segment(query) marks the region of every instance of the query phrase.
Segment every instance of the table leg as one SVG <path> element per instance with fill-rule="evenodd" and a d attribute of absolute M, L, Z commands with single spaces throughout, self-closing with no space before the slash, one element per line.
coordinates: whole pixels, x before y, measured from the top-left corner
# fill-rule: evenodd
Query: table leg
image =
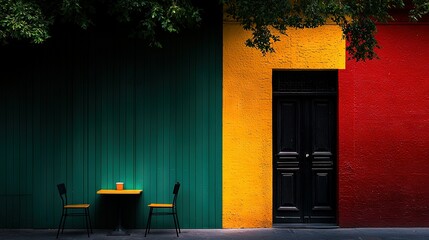
<path fill-rule="evenodd" d="M 117 224 L 114 230 L 109 233 L 108 236 L 124 236 L 131 235 L 123 228 L 122 223 L 122 200 L 121 196 L 117 196 L 116 200 L 117 216 Z"/>

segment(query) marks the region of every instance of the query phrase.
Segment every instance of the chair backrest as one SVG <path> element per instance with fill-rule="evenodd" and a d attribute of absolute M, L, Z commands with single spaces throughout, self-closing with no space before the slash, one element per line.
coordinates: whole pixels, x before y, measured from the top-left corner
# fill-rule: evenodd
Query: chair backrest
<path fill-rule="evenodd" d="M 180 187 L 180 183 L 178 182 L 177 182 L 176 183 L 174 186 L 173 192 L 174 196 L 173 201 L 173 206 L 177 205 L 176 204 L 176 201 L 178 193 Z"/>
<path fill-rule="evenodd" d="M 60 196 L 62 201 L 63 206 L 66 205 L 67 205 L 67 193 L 66 188 L 64 183 L 60 183 L 62 184 L 58 184 L 57 186 L 59 193 Z"/>

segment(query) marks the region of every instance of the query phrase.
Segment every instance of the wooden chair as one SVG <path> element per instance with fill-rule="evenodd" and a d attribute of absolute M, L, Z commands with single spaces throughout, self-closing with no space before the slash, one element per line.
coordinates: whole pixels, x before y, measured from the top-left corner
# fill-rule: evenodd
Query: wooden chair
<path fill-rule="evenodd" d="M 93 233 L 90 219 L 90 215 L 89 210 L 90 204 L 82 203 L 84 204 L 68 204 L 67 197 L 67 193 L 66 188 L 64 183 L 62 183 L 57 185 L 57 186 L 62 203 L 62 214 L 59 225 L 56 238 L 58 238 L 60 230 L 61 228 L 61 233 L 63 233 L 65 222 L 67 216 L 84 216 L 86 221 L 86 225 L 88 237 L 90 236 L 90 229 L 92 234 Z M 89 222 L 89 227 L 88 225 Z"/>
<path fill-rule="evenodd" d="M 177 182 L 174 187 L 173 193 L 174 197 L 173 196 L 173 201 L 171 204 L 167 203 L 152 203 L 148 205 L 150 209 L 145 233 L 145 237 L 150 231 L 152 215 L 173 215 L 173 218 L 175 226 L 177 237 L 179 237 L 180 229 L 179 221 L 177 215 L 176 205 L 176 201 L 178 193 L 180 187 L 180 183 L 178 182 Z M 171 211 L 163 212 L 154 212 L 153 213 L 154 209 L 167 209 Z"/>

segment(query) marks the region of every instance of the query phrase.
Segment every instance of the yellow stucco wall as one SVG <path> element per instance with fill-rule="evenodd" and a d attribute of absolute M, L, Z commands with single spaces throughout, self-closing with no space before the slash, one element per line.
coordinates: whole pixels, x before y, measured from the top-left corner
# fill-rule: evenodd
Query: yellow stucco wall
<path fill-rule="evenodd" d="M 223 165 L 223 228 L 272 227 L 272 69 L 345 69 L 345 42 L 338 27 L 330 25 L 314 29 L 296 30 L 288 30 L 288 37 L 284 37 L 275 45 L 276 53 L 264 56 L 257 50 L 246 47 L 244 43 L 250 34 L 242 29 L 240 25 L 232 22 L 225 22 L 223 26 Z"/>

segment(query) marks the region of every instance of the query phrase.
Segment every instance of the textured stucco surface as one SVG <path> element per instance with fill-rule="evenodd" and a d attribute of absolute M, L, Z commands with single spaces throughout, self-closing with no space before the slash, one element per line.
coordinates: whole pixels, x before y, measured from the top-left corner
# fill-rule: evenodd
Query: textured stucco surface
<path fill-rule="evenodd" d="M 429 46 L 429 25 L 422 24 L 410 25 L 405 24 L 397 25 L 379 25 L 377 39 L 382 47 L 378 52 L 380 60 L 368 61 L 364 63 L 351 61 L 347 62 L 346 70 L 340 71 L 339 82 L 339 224 L 343 227 L 362 227 L 429 226 Z"/>
<path fill-rule="evenodd" d="M 223 29 L 223 168 L 223 228 L 272 227 L 272 69 L 343 69 L 345 64 L 345 43 L 342 38 L 341 31 L 335 26 L 327 26 L 314 29 L 300 30 L 289 30 L 288 37 L 284 37 L 275 46 L 277 53 L 263 57 L 259 51 L 245 47 L 244 42 L 250 35 L 237 24 L 225 21 Z"/>

